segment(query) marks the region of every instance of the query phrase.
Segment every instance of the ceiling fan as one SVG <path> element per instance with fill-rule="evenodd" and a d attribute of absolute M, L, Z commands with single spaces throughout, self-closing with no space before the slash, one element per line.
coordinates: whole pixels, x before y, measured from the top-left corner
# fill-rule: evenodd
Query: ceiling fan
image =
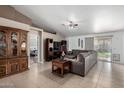
<path fill-rule="evenodd" d="M 77 28 L 79 24 L 72 21 L 69 21 L 61 25 L 68 27 L 72 29 L 75 28 Z"/>

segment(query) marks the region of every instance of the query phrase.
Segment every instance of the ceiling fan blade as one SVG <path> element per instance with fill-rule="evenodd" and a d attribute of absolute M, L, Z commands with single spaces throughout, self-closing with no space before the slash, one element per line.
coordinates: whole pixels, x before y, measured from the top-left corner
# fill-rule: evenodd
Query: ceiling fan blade
<path fill-rule="evenodd" d="M 74 24 L 74 26 L 78 26 L 78 24 Z"/>
<path fill-rule="evenodd" d="M 65 26 L 67 24 L 61 24 Z"/>
<path fill-rule="evenodd" d="M 61 24 L 64 26 L 70 26 L 67 24 Z"/>

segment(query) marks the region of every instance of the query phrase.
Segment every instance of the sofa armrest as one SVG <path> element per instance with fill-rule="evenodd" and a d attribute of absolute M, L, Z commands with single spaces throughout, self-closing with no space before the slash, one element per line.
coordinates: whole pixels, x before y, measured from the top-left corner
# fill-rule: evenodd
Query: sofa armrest
<path fill-rule="evenodd" d="M 71 71 L 73 73 L 78 74 L 82 76 L 86 75 L 85 74 L 84 72 L 85 72 L 84 62 L 72 62 Z"/>
<path fill-rule="evenodd" d="M 97 57 L 96 53 L 93 53 L 91 54 L 86 57 L 85 58 L 85 75 L 93 66 L 93 65 L 97 63 Z"/>

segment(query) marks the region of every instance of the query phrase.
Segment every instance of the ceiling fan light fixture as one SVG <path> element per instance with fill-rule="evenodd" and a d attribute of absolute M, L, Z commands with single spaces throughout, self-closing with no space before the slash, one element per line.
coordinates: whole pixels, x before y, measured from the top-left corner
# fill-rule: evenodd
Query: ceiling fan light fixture
<path fill-rule="evenodd" d="M 61 24 L 64 26 L 69 28 L 69 30 L 73 29 L 78 27 L 78 24 L 73 22 L 74 21 L 70 21 L 64 24 Z"/>

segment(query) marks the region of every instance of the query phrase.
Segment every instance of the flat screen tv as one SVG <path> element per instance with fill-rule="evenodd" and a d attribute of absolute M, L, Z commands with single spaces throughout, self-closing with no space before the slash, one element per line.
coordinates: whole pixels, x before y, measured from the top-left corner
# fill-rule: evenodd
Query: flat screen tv
<path fill-rule="evenodd" d="M 54 42 L 54 50 L 58 51 L 59 49 L 60 51 L 60 42 Z"/>

